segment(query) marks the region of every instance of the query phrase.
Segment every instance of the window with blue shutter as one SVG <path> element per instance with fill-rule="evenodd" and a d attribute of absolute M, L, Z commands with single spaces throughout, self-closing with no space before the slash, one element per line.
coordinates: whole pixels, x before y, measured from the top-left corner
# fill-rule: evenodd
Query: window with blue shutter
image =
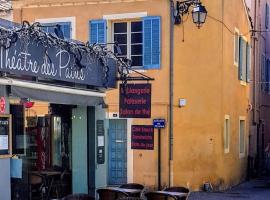
<path fill-rule="evenodd" d="M 144 69 L 159 69 L 160 67 L 160 63 L 161 57 L 160 53 L 161 45 L 160 37 L 161 33 L 161 18 L 159 17 L 147 17 L 143 18 L 143 63 Z"/>
<path fill-rule="evenodd" d="M 239 40 L 239 58 L 238 73 L 238 78 L 239 80 L 243 80 L 243 65 L 244 49 L 244 41 L 242 37 L 240 37 Z"/>
<path fill-rule="evenodd" d="M 269 88 L 270 74 L 270 70 L 269 72 L 270 68 L 270 60 L 269 59 L 265 59 L 266 61 L 266 70 L 265 75 L 266 73 L 266 77 L 265 80 L 266 78 L 265 91 L 268 92 L 269 92 Z"/>
<path fill-rule="evenodd" d="M 55 29 L 57 24 L 60 25 L 60 28 L 63 34 L 64 38 L 71 39 L 71 22 L 57 22 L 55 23 L 43 23 L 41 24 L 45 27 L 42 27 L 42 30 L 49 33 L 54 34 L 55 34 Z"/>
<path fill-rule="evenodd" d="M 94 20 L 89 22 L 89 40 L 91 44 L 97 43 L 101 44 L 106 43 L 106 20 Z"/>
<path fill-rule="evenodd" d="M 265 28 L 268 29 L 269 23 L 269 6 L 266 2 L 265 11 Z"/>
<path fill-rule="evenodd" d="M 247 59 L 246 64 L 247 62 L 247 67 L 246 72 L 247 70 L 247 77 L 246 75 L 247 79 L 247 82 L 250 82 L 251 78 L 251 51 L 250 46 L 251 45 L 247 44 Z"/>

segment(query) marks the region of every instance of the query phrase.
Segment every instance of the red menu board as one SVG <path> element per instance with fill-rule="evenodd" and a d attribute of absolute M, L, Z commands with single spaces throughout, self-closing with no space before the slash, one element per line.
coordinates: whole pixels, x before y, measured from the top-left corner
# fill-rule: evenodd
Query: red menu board
<path fill-rule="evenodd" d="M 132 127 L 131 146 L 132 149 L 153 150 L 154 150 L 154 129 L 152 125 L 133 125 Z"/>

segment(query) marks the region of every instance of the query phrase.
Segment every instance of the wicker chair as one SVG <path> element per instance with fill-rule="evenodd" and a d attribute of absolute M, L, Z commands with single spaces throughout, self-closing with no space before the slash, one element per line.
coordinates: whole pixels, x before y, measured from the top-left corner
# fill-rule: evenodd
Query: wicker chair
<path fill-rule="evenodd" d="M 99 200 L 116 200 L 126 197 L 128 197 L 128 194 L 125 193 L 120 191 L 108 189 L 98 189 L 97 191 L 99 198 Z"/>

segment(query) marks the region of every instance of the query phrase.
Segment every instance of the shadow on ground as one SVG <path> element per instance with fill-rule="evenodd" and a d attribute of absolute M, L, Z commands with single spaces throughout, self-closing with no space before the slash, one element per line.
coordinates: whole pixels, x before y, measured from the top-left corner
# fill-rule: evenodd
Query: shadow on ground
<path fill-rule="evenodd" d="M 263 178 L 249 181 L 239 185 L 229 190 L 221 192 L 192 192 L 189 198 L 189 200 L 221 200 L 242 199 L 263 200 L 270 200 L 270 177 L 268 178 Z"/>

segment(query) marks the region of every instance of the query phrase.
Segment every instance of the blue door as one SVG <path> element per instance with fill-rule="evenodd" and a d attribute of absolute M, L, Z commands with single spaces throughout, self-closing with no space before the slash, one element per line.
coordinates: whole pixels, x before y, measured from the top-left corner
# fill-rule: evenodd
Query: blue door
<path fill-rule="evenodd" d="M 111 185 L 118 185 L 122 184 L 127 183 L 127 121 L 123 119 L 119 119 L 115 120 L 110 120 L 109 123 L 109 170 L 108 168 L 109 174 L 109 180 L 108 184 Z"/>

